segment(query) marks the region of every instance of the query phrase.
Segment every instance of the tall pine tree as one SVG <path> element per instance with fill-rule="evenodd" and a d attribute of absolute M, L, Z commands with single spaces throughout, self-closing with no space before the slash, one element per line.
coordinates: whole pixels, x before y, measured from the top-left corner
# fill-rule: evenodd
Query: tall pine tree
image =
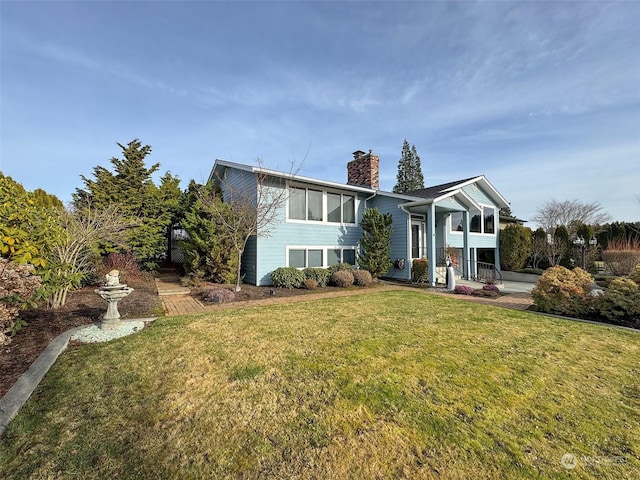
<path fill-rule="evenodd" d="M 403 145 L 400 159 L 398 165 L 397 182 L 392 191 L 396 193 L 405 193 L 424 188 L 424 179 L 421 167 L 420 158 L 417 153 L 415 145 L 410 148 L 409 144 L 405 138 Z"/>

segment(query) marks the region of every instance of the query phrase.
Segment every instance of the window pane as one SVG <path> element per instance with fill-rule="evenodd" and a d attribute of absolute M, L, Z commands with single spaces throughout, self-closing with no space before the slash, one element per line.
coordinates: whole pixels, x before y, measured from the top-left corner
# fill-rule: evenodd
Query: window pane
<path fill-rule="evenodd" d="M 343 251 L 342 249 L 343 257 L 343 261 L 344 263 L 348 263 L 352 265 L 355 265 L 355 250 L 349 249 L 344 249 Z"/>
<path fill-rule="evenodd" d="M 473 210 L 469 212 L 471 217 L 470 220 L 470 231 L 480 233 L 481 231 L 481 212 L 477 210 Z"/>
<path fill-rule="evenodd" d="M 451 230 L 454 231 L 463 231 L 463 216 L 462 212 L 456 212 L 452 214 L 451 215 Z"/>
<path fill-rule="evenodd" d="M 321 250 L 308 250 L 308 267 L 322 267 L 323 265 L 322 258 L 323 260 L 323 251 Z"/>
<path fill-rule="evenodd" d="M 343 195 L 343 223 L 355 223 L 355 196 Z"/>
<path fill-rule="evenodd" d="M 420 248 L 421 244 L 420 239 L 420 226 L 413 224 L 411 227 L 412 231 L 411 244 L 412 258 L 420 258 Z"/>
<path fill-rule="evenodd" d="M 484 233 L 491 234 L 495 233 L 494 228 L 494 209 L 490 207 L 484 207 Z"/>
<path fill-rule="evenodd" d="M 327 193 L 327 205 L 328 213 L 327 218 L 328 222 L 334 222 L 341 223 L 341 194 Z"/>
<path fill-rule="evenodd" d="M 291 187 L 289 191 L 289 218 L 291 219 L 306 220 L 305 211 L 305 189 Z"/>
<path fill-rule="evenodd" d="M 330 249 L 327 253 L 328 258 L 327 259 L 327 265 L 330 266 L 335 265 L 341 262 L 341 252 L 339 249 L 335 250 Z"/>
<path fill-rule="evenodd" d="M 322 221 L 323 217 L 322 206 L 322 191 L 308 190 L 308 215 L 307 220 Z"/>
<path fill-rule="evenodd" d="M 305 250 L 289 250 L 289 267 L 296 268 L 305 268 Z"/>

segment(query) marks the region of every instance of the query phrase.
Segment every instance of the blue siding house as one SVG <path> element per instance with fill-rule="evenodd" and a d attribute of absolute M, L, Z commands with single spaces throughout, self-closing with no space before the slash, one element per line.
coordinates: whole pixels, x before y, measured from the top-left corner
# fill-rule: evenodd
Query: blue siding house
<path fill-rule="evenodd" d="M 258 228 L 259 234 L 248 241 L 242 261 L 244 281 L 256 285 L 271 285 L 271 271 L 279 267 L 327 267 L 342 262 L 357 264 L 357 253 L 362 232 L 359 223 L 366 208 L 374 208 L 393 217 L 393 232 L 391 246 L 391 258 L 394 264 L 386 276 L 402 280 L 411 280 L 411 261 L 423 257 L 429 260 L 429 282 L 433 285 L 444 280 L 445 259 L 447 255 L 453 259 L 458 275 L 466 279 L 489 278 L 499 271 L 499 210 L 509 204 L 483 175 L 402 194 L 379 190 L 379 157 L 372 152 L 355 151 L 353 160 L 347 163 L 347 184 L 342 184 L 216 159 L 208 180 L 220 186 L 225 200 L 239 193 L 256 202 L 265 197 L 277 198 L 278 208 L 272 212 L 268 224 Z"/>

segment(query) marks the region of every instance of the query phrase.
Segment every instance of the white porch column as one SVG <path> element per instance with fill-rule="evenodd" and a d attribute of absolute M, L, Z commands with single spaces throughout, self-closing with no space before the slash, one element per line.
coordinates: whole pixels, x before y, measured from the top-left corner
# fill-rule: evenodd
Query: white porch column
<path fill-rule="evenodd" d="M 435 207 L 433 203 L 428 205 L 429 209 L 427 213 L 426 226 L 426 239 L 427 245 L 426 245 L 428 264 L 428 275 L 431 286 L 436 286 L 436 241 L 435 218 Z"/>
<path fill-rule="evenodd" d="M 463 257 L 464 261 L 463 268 L 463 278 L 467 280 L 470 278 L 471 273 L 470 240 L 470 227 L 469 212 L 464 210 L 463 215 Z"/>

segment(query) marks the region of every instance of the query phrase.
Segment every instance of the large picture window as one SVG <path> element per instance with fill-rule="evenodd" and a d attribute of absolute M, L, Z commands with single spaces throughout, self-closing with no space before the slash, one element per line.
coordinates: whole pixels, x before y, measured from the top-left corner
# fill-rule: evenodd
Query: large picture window
<path fill-rule="evenodd" d="M 356 224 L 356 199 L 354 195 L 345 194 L 314 189 L 293 186 L 289 188 L 288 219 L 317 222 Z"/>

